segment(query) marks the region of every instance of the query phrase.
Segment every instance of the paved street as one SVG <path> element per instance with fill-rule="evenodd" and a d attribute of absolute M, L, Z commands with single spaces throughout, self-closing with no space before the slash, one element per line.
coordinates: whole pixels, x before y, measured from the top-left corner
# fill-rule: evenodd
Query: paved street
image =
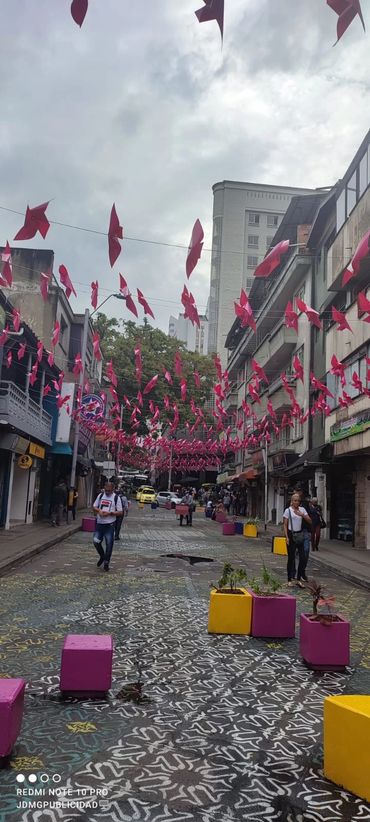
<path fill-rule="evenodd" d="M 159 511 L 154 518 L 148 507 L 141 513 L 133 505 L 121 545 L 116 543 L 110 574 L 96 568 L 97 555 L 91 543 L 91 534 L 78 533 L 38 556 L 0 580 L 0 676 L 23 676 L 28 682 L 24 725 L 11 759 L 0 772 L 0 822 L 46 822 L 64 820 L 163 822 L 232 822 L 237 820 L 315 822 L 370 820 L 370 806 L 325 780 L 322 773 L 322 711 L 326 694 L 370 693 L 370 613 L 369 592 L 335 575 L 311 557 L 309 571 L 326 584 L 329 592 L 335 595 L 337 608 L 352 621 L 352 667 L 344 674 L 318 674 L 306 670 L 299 657 L 297 640 L 273 641 L 245 637 L 211 636 L 207 633 L 209 584 L 218 580 L 225 559 L 246 568 L 253 576 L 259 573 L 262 560 L 285 581 L 285 558 L 272 556 L 266 540 L 248 541 L 240 537 L 221 537 L 219 526 L 196 514 L 193 528 L 179 528 L 173 512 Z M 61 700 L 58 689 L 61 644 L 66 633 L 112 633 L 115 645 L 112 690 L 107 700 L 87 701 Z M 24 787 L 44 789 L 46 796 L 15 796 Z M 298 610 L 311 610 L 308 593 L 298 591 Z M 137 692 L 128 686 L 143 680 L 142 698 L 131 699 Z M 63 800 L 55 796 L 48 794 L 49 787 L 62 789 Z M 27 807 L 28 801 L 44 803 L 47 807 Z M 17 773 L 26 776 L 24 783 L 16 783 Z M 187 554 L 203 561 L 190 564 Z M 38 778 L 34 784 L 28 780 L 32 773 Z M 170 558 L 165 555 L 175 553 L 184 557 Z"/>

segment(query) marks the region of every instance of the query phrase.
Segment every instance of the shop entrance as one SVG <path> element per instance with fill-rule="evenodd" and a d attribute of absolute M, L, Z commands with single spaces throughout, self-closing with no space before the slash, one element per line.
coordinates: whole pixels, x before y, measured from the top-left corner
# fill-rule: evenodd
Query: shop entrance
<path fill-rule="evenodd" d="M 340 484 L 335 483 L 332 489 L 331 504 L 331 521 L 330 538 L 352 543 L 353 545 L 355 530 L 355 486 L 352 482 L 352 474 L 340 476 Z"/>

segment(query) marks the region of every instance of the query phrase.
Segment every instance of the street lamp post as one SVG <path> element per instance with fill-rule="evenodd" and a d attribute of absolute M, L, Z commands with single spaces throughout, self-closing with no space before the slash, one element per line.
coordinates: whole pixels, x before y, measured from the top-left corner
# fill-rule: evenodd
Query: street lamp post
<path fill-rule="evenodd" d="M 264 530 L 267 531 L 268 509 L 268 446 L 266 438 L 265 441 L 265 451 L 264 455 L 265 471 L 265 488 L 264 509 Z"/>

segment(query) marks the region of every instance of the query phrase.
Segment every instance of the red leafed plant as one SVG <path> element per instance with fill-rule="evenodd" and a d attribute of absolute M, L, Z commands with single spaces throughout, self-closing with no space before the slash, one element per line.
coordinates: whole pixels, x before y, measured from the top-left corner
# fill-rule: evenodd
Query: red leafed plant
<path fill-rule="evenodd" d="M 337 621 L 337 616 L 332 611 L 335 601 L 334 597 L 325 593 L 325 590 L 323 585 L 314 579 L 312 579 L 307 586 L 307 590 L 311 593 L 313 605 L 313 612 L 310 618 L 313 621 L 318 621 L 324 625 L 330 625 L 333 621 Z M 319 612 L 319 608 L 326 608 L 327 612 L 325 613 Z"/>

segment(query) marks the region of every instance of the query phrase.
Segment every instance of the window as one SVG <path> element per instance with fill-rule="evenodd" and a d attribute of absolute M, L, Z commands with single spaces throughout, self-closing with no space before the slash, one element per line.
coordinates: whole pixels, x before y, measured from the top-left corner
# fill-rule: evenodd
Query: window
<path fill-rule="evenodd" d="M 368 157 L 366 152 L 360 161 L 359 170 L 359 196 L 361 197 L 367 187 L 368 181 Z"/>
<path fill-rule="evenodd" d="M 254 282 L 254 277 L 247 277 L 246 279 L 245 288 L 248 294 L 249 294 L 250 289 L 251 289 Z"/>
<path fill-rule="evenodd" d="M 273 239 L 275 238 L 270 236 L 266 238 L 266 247 L 268 251 L 272 246 L 273 244 Z"/>
<path fill-rule="evenodd" d="M 258 257 L 248 255 L 247 258 L 247 265 L 248 269 L 254 269 L 257 267 L 258 263 Z"/>
<path fill-rule="evenodd" d="M 296 440 L 301 439 L 303 436 L 303 427 L 302 423 L 299 419 L 295 418 L 294 419 L 294 426 L 292 430 L 292 437 L 293 441 Z"/>
<path fill-rule="evenodd" d="M 64 318 L 62 314 L 60 317 L 60 343 L 63 348 L 66 349 L 67 341 L 66 337 L 67 327 L 67 323 Z"/>
<path fill-rule="evenodd" d="M 253 212 L 249 212 L 249 225 L 254 225 L 259 226 L 260 222 L 260 214 Z"/>
<path fill-rule="evenodd" d="M 345 199 L 346 199 L 345 195 L 345 191 L 343 190 L 340 195 L 336 203 L 336 221 L 337 233 L 345 222 L 346 216 Z"/>
<path fill-rule="evenodd" d="M 268 216 L 267 214 L 267 225 L 270 226 L 277 227 L 279 223 L 279 216 L 277 215 L 273 215 L 269 214 Z"/>
<path fill-rule="evenodd" d="M 327 401 L 329 406 L 332 410 L 339 405 L 338 398 L 342 396 L 343 390 L 353 399 L 361 395 L 361 390 L 352 385 L 352 379 L 355 372 L 362 383 L 363 387 L 367 387 L 367 367 L 365 354 L 363 353 L 354 357 L 351 363 L 345 367 L 344 375 L 346 383 L 342 388 L 340 377 L 328 373 L 326 380 L 327 386 L 334 396 L 334 399 L 329 397 Z"/>
<path fill-rule="evenodd" d="M 248 235 L 248 247 L 251 248 L 258 248 L 259 243 L 259 239 L 258 235 Z"/>
<path fill-rule="evenodd" d="M 354 208 L 356 204 L 357 198 L 357 182 L 356 184 L 357 176 L 357 169 L 353 174 L 348 183 L 346 188 L 347 198 L 347 217 Z"/>
<path fill-rule="evenodd" d="M 295 305 L 295 310 L 299 311 L 296 304 L 297 298 L 302 300 L 303 302 L 305 299 L 305 284 L 303 283 L 297 292 L 294 297 Z"/>

